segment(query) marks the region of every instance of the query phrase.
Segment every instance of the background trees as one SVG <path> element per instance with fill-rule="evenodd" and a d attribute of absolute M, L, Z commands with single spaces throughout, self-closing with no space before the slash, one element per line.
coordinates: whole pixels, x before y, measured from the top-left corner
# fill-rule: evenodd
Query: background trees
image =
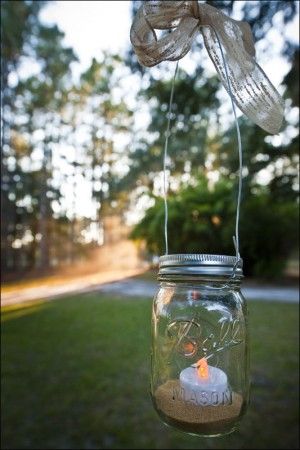
<path fill-rule="evenodd" d="M 198 253 L 234 254 L 232 239 L 234 233 L 236 200 L 233 182 L 224 177 L 214 184 L 213 188 L 209 189 L 207 178 L 203 175 L 197 178 L 196 184 L 183 186 L 169 197 L 168 203 L 169 209 L 169 253 L 178 253 Z M 298 218 L 298 204 L 290 200 L 276 200 L 269 189 L 264 187 L 258 187 L 254 195 L 250 195 L 244 200 L 240 225 L 240 251 L 244 259 L 245 271 L 246 275 L 264 276 L 273 276 L 282 272 L 292 251 L 298 248 L 299 241 Z M 145 216 L 132 232 L 132 237 L 136 239 L 146 239 L 149 254 L 163 254 L 165 249 L 162 228 L 164 216 L 164 205 L 161 198 L 157 198 L 154 205 L 147 212 Z"/>
<path fill-rule="evenodd" d="M 128 134 L 130 128 L 132 113 L 122 99 L 118 101 L 113 98 L 113 89 L 119 82 L 118 67 L 123 66 L 120 57 L 105 54 L 101 61 L 94 60 L 76 83 L 72 76 L 72 63 L 77 60 L 73 50 L 64 46 L 63 41 L 64 34 L 55 26 L 46 26 L 39 20 L 39 12 L 46 2 L 19 1 L 15 2 L 3 2 L 3 19 L 1 23 L 3 49 L 2 92 L 2 190 L 2 268 L 5 273 L 36 269 L 44 271 L 55 265 L 76 261 L 83 251 L 103 242 L 103 216 L 113 207 L 118 211 L 117 190 L 118 179 L 124 171 L 120 169 L 126 155 L 126 149 L 115 144 L 118 134 Z M 94 211 L 90 217 L 79 217 L 77 211 L 78 201 L 76 197 L 83 181 L 89 182 L 89 195 L 94 201 Z M 84 238 L 87 233 L 93 237 Z"/>
<path fill-rule="evenodd" d="M 4 274 L 33 270 L 46 271 L 53 266 L 78 261 L 89 249 L 104 244 L 103 219 L 110 214 L 138 216 L 136 207 L 141 200 L 150 207 L 131 235 L 145 240 L 150 254 L 163 252 L 163 212 L 161 199 L 162 155 L 173 66 L 163 63 L 158 70 L 145 70 L 138 64 L 130 46 L 125 62 L 120 56 L 104 54 L 75 79 L 72 73 L 72 65 L 77 59 L 74 51 L 63 44 L 64 34 L 55 26 L 47 26 L 41 22 L 39 14 L 46 2 L 28 1 L 2 1 L 1 33 L 2 37 L 2 114 L 1 203 L 2 207 L 1 262 Z M 175 252 L 216 252 L 233 253 L 232 238 L 234 225 L 238 161 L 232 112 L 215 74 L 208 70 L 206 52 L 199 38 L 190 56 L 190 70 L 179 69 L 172 112 L 168 170 L 170 182 L 170 249 Z M 299 48 L 287 38 L 282 48 L 282 56 L 290 66 L 281 87 L 286 103 L 286 121 L 280 136 L 270 137 L 244 117 L 240 118 L 244 151 L 244 180 L 241 222 L 241 251 L 247 263 L 248 273 L 265 274 L 279 273 L 290 254 L 297 245 L 298 152 L 299 138 L 297 123 L 299 108 Z M 229 14 L 238 14 L 250 23 L 257 43 L 272 55 L 271 42 L 266 37 L 272 26 L 283 31 L 296 14 L 297 5 L 294 1 L 254 2 L 214 1 L 215 5 Z M 137 98 L 129 105 L 122 86 L 125 77 L 140 86 Z M 81 213 L 84 201 L 92 205 L 90 213 Z M 132 2 L 133 14 L 140 2 Z M 141 109 L 146 113 L 147 121 L 142 118 Z"/>
<path fill-rule="evenodd" d="M 195 68 L 190 74 L 179 70 L 175 88 L 169 155 L 169 228 L 170 252 L 216 252 L 233 254 L 232 236 L 234 229 L 238 160 L 235 125 L 232 121 L 232 110 L 223 106 L 226 100 L 222 95 L 219 81 L 203 69 L 207 55 L 202 45 L 197 42 L 191 56 Z M 246 273 L 260 275 L 274 275 L 282 272 L 288 257 L 298 244 L 298 161 L 299 135 L 297 127 L 299 92 L 295 86 L 295 81 L 299 76 L 299 48 L 287 39 L 281 53 L 290 64 L 290 69 L 283 81 L 286 106 L 285 115 L 286 119 L 280 136 L 273 138 L 244 117 L 239 118 L 244 151 L 243 198 L 241 218 L 241 251 L 246 261 Z M 154 137 L 147 147 L 141 140 L 133 156 L 134 174 L 140 173 L 143 180 L 147 172 L 149 192 L 153 190 L 154 180 L 159 180 L 162 165 L 161 156 L 165 134 L 167 105 L 170 93 L 170 81 L 163 81 L 154 71 L 151 76 L 137 66 L 135 56 L 131 52 L 128 56 L 128 63 L 133 70 L 139 72 L 144 79 L 149 77 L 147 89 L 141 94 L 151 105 L 151 120 L 148 130 Z M 237 2 L 217 1 L 213 3 L 228 14 L 239 8 L 240 18 L 249 21 L 257 44 L 263 41 L 277 18 L 276 27 L 282 30 L 295 14 L 296 2 Z M 163 204 L 156 190 L 155 203 L 132 233 L 133 237 L 146 239 L 149 252 L 159 254 L 164 251 L 163 236 Z M 138 5 L 133 2 L 133 14 Z M 272 48 L 265 50 L 272 52 Z"/>

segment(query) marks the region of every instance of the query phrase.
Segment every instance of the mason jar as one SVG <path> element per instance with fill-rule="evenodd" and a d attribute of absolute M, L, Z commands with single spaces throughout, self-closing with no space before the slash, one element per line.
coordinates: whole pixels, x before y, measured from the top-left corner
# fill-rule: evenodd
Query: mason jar
<path fill-rule="evenodd" d="M 153 302 L 152 325 L 151 378 L 151 394 L 154 406 L 163 422 L 188 433 L 207 436 L 217 436 L 234 432 L 247 407 L 249 391 L 249 371 L 247 317 L 247 306 L 239 288 L 243 277 L 242 268 L 242 260 L 237 261 L 236 257 L 220 255 L 194 254 L 163 255 L 159 261 L 159 275 L 160 287 Z"/>

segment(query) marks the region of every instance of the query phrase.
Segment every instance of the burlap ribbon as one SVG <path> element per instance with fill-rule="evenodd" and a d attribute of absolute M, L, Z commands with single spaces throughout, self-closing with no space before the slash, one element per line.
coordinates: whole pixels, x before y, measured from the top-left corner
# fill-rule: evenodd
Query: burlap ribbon
<path fill-rule="evenodd" d="M 283 117 L 283 100 L 264 72 L 255 60 L 255 51 L 251 29 L 248 23 L 231 19 L 220 11 L 208 4 L 198 3 L 198 1 L 151 1 L 144 1 L 138 11 L 131 28 L 130 35 L 131 41 L 140 63 L 145 66 L 151 67 L 165 60 L 175 61 L 181 59 L 189 51 L 197 33 L 201 31 L 208 54 L 213 62 L 224 87 L 228 91 L 225 69 L 217 36 L 218 36 L 222 46 L 226 61 L 232 96 L 236 104 L 244 114 L 269 133 L 274 134 L 279 132 Z M 171 30 L 171 32 L 164 35 L 159 39 L 156 34 L 155 30 Z"/>

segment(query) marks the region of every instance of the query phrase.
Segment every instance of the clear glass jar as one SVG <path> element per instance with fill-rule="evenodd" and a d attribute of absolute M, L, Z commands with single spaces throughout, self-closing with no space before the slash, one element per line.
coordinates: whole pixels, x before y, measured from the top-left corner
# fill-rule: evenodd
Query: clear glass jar
<path fill-rule="evenodd" d="M 230 256 L 198 254 L 194 255 L 167 255 L 160 258 L 159 277 L 160 287 L 153 304 L 152 324 L 151 381 L 151 394 L 154 406 L 163 422 L 188 433 L 207 436 L 217 436 L 230 433 L 235 430 L 247 407 L 249 391 L 249 377 L 247 311 L 246 303 L 240 291 L 240 283 L 242 276 L 242 261 L 236 266 L 236 258 Z"/>

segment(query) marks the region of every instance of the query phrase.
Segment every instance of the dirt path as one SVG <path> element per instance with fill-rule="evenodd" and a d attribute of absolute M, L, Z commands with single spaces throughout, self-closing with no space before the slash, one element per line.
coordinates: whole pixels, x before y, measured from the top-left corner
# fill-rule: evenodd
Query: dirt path
<path fill-rule="evenodd" d="M 134 269 L 130 271 L 108 272 L 86 276 L 67 283 L 52 286 L 47 284 L 30 288 L 3 293 L 1 297 L 1 306 L 43 299 L 51 300 L 68 294 L 83 293 L 95 291 L 110 294 L 133 297 L 153 297 L 157 289 L 157 283 L 153 281 L 148 281 L 132 278 L 142 272 Z M 299 289 L 295 287 L 281 287 L 269 285 L 247 285 L 246 283 L 242 290 L 246 299 L 251 300 L 259 299 L 266 301 L 276 301 L 297 303 L 299 300 Z"/>
<path fill-rule="evenodd" d="M 3 289 L 1 293 L 1 306 L 25 302 L 28 301 L 44 299 L 51 300 L 58 297 L 70 294 L 84 293 L 99 289 L 103 285 L 107 283 L 114 282 L 141 274 L 145 270 L 132 269 L 130 270 L 126 270 L 110 271 L 93 274 L 66 280 L 61 279 L 59 282 L 53 282 L 51 281 L 30 287 L 18 289 Z"/>
<path fill-rule="evenodd" d="M 258 299 L 268 301 L 276 301 L 297 303 L 299 300 L 299 290 L 295 287 L 280 287 L 269 285 L 253 285 L 249 286 L 245 286 L 242 291 L 247 300 L 256 300 Z M 108 283 L 98 287 L 99 292 L 120 294 L 127 296 L 146 296 L 153 297 L 157 289 L 157 284 L 149 281 L 135 280 L 129 279 L 112 283 Z"/>

